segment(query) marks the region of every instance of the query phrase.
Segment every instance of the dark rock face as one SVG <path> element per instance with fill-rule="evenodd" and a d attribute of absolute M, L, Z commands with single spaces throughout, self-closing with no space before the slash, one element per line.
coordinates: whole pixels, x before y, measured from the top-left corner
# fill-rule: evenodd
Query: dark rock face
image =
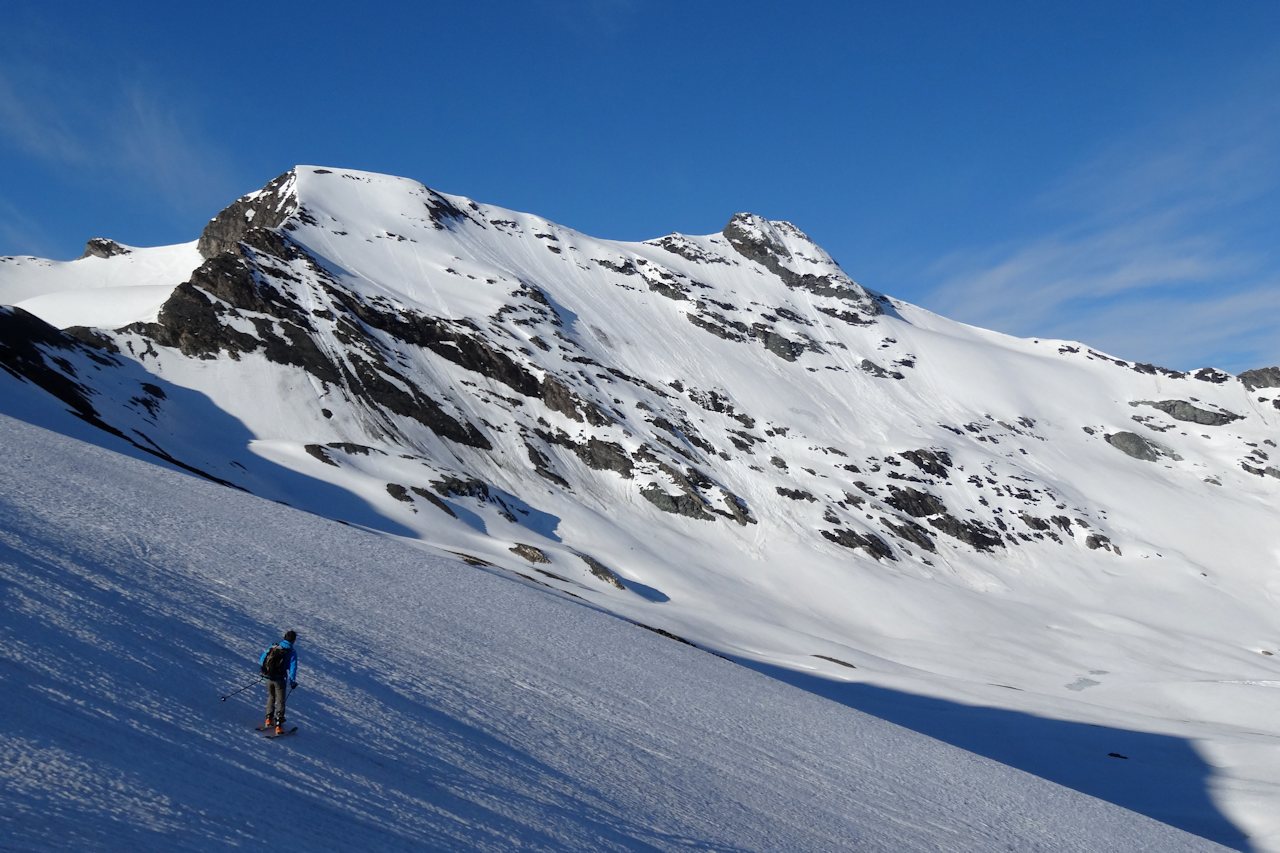
<path fill-rule="evenodd" d="M 904 541 L 911 543 L 930 553 L 936 553 L 936 546 L 932 535 L 922 526 L 912 521 L 905 519 L 900 519 L 896 522 L 882 516 L 879 521 L 886 529 Z"/>
<path fill-rule="evenodd" d="M 874 534 L 862 534 L 846 529 L 839 528 L 832 530 L 821 530 L 823 537 L 843 547 L 853 549 L 862 548 L 878 560 L 883 559 L 896 560 L 891 547 L 882 539 Z"/>
<path fill-rule="evenodd" d="M 1107 536 L 1099 534 L 1090 534 L 1086 540 L 1086 547 L 1092 550 L 1104 550 L 1112 552 L 1118 555 L 1122 553 L 1119 547 L 1114 545 Z"/>
<path fill-rule="evenodd" d="M 492 447 L 487 438 L 473 425 L 457 419 L 447 413 L 439 402 L 424 392 L 408 379 L 383 365 L 378 368 L 365 359 L 354 358 L 355 377 L 348 374 L 348 387 L 359 388 L 360 395 L 381 408 L 421 423 L 437 434 L 463 445 L 488 450 Z M 388 379 L 388 373 L 398 381 Z"/>
<path fill-rule="evenodd" d="M 977 550 L 986 552 L 998 547 L 1003 547 L 1004 543 L 997 532 L 976 521 L 964 521 L 948 514 L 938 516 L 927 519 L 929 524 L 950 536 L 968 544 Z"/>
<path fill-rule="evenodd" d="M 727 512 L 718 510 L 716 512 L 731 519 L 742 526 L 758 523 L 751 513 L 749 507 L 744 499 L 726 490 L 723 490 L 723 502 L 727 508 Z"/>
<path fill-rule="evenodd" d="M 185 355 L 202 358 L 211 357 L 222 350 L 235 355 L 257 349 L 260 342 L 251 335 L 223 325 L 219 316 L 218 305 L 203 291 L 187 282 L 176 288 L 161 308 L 156 324 L 136 324 L 126 327 L 121 331 L 135 331 L 146 335 L 160 345 L 177 348 Z"/>
<path fill-rule="evenodd" d="M 426 500 L 438 509 L 445 513 L 452 518 L 457 518 L 456 513 L 442 500 L 429 490 L 415 486 L 411 486 L 410 489 L 416 495 Z"/>
<path fill-rule="evenodd" d="M 197 249 L 203 257 L 210 258 L 227 251 L 233 250 L 250 229 L 270 229 L 280 227 L 297 209 L 297 201 L 291 196 L 295 174 L 290 170 L 271 181 L 261 190 L 242 197 L 234 202 L 210 221 L 199 238 Z"/>
<path fill-rule="evenodd" d="M 521 557 L 532 564 L 550 564 L 551 560 L 547 556 L 545 552 L 535 546 L 518 542 L 509 549 L 513 553 Z"/>
<path fill-rule="evenodd" d="M 614 442 L 603 440 L 591 435 L 585 442 L 574 441 L 570 436 L 558 431 L 536 430 L 535 435 L 548 444 L 562 446 L 574 453 L 584 464 L 595 470 L 612 471 L 629 480 L 633 475 L 635 463 L 622 446 Z M 526 447 L 536 468 L 545 476 L 551 473 L 548 461 L 545 456 L 526 441 Z M 547 479 L 561 479 L 554 474 Z"/>
<path fill-rule="evenodd" d="M 79 418 L 106 429 L 91 401 L 93 393 L 90 388 L 77 380 L 75 371 L 67 360 L 58 358 L 58 351 L 74 352 L 82 345 L 33 315 L 19 308 L 0 306 L 0 367 L 15 377 L 33 383 L 67 405 Z"/>
<path fill-rule="evenodd" d="M 391 334 L 410 343 L 428 346 L 464 366 L 503 377 L 523 391 L 538 392 L 539 382 L 474 337 L 418 315 L 403 316 L 373 307 L 330 285 L 326 291 L 341 314 L 328 310 L 321 313 L 337 324 L 336 334 L 349 348 L 344 358 L 336 358 L 319 347 L 313 320 L 292 297 L 270 282 L 289 281 L 290 274 L 280 268 L 285 261 L 299 261 L 310 266 L 323 284 L 330 279 L 313 259 L 284 236 L 255 227 L 236 231 L 232 226 L 244 220 L 244 212 L 262 204 L 284 216 L 288 197 L 282 194 L 292 176 L 287 173 L 251 200 L 248 196 L 236 216 L 221 213 L 215 232 L 240 238 L 194 271 L 191 281 L 180 285 L 161 309 L 157 322 L 128 328 L 192 357 L 209 358 L 223 351 L 237 359 L 242 353 L 259 351 L 276 363 L 300 367 L 325 384 L 341 387 L 380 408 L 423 424 L 437 434 L 463 445 L 488 450 L 492 444 L 474 425 L 459 420 L 387 359 L 385 348 L 368 334 L 370 328 Z M 256 334 L 236 329 L 229 320 L 247 318 Z M 249 219 L 259 223 L 259 213 Z"/>
<path fill-rule="evenodd" d="M 786 247 L 772 238 L 766 229 L 762 232 L 761 227 L 784 229 L 800 239 L 812 245 L 812 240 L 799 229 L 789 223 L 769 223 L 750 214 L 736 214 L 724 228 L 723 235 L 737 252 L 748 259 L 760 264 L 783 280 L 788 287 L 805 290 L 820 296 L 829 296 L 857 303 L 864 316 L 873 317 L 881 313 L 879 306 L 864 290 L 842 275 L 830 275 L 818 276 L 811 273 L 798 273 L 786 264 L 793 257 Z"/>
<path fill-rule="evenodd" d="M 1195 379 L 1215 384 L 1222 384 L 1230 381 L 1233 377 L 1229 374 L 1215 368 L 1201 368 L 1193 374 Z"/>
<path fill-rule="evenodd" d="M 863 358 L 859 366 L 861 370 L 877 378 L 890 378 L 900 380 L 905 378 L 904 374 L 898 371 L 889 371 L 869 359 Z"/>
<path fill-rule="evenodd" d="M 767 350 L 785 361 L 794 361 L 809 347 L 805 344 L 790 339 L 758 323 L 752 330 L 752 337 L 761 342 Z"/>
<path fill-rule="evenodd" d="M 585 444 L 574 444 L 573 450 L 585 464 L 594 469 L 613 471 L 628 479 L 633 476 L 634 464 L 623 447 L 615 442 L 605 441 L 592 436 Z"/>
<path fill-rule="evenodd" d="M 1156 462 L 1162 458 L 1181 459 L 1177 454 L 1165 447 L 1136 434 L 1124 431 L 1105 436 L 1107 443 L 1128 455 L 1141 461 Z"/>
<path fill-rule="evenodd" d="M 324 446 L 317 444 L 306 444 L 303 449 L 314 458 L 323 463 L 335 467 L 339 467 L 338 463 L 333 460 L 326 452 Z"/>
<path fill-rule="evenodd" d="M 620 590 L 625 589 L 625 585 L 617 574 L 598 560 L 588 554 L 577 552 L 577 556 L 585 562 L 594 577 Z"/>
<path fill-rule="evenodd" d="M 889 489 L 891 494 L 885 503 L 913 517 L 920 518 L 947 512 L 945 502 L 933 494 L 910 488 L 902 488 L 890 485 Z"/>
<path fill-rule="evenodd" d="M 537 474 L 563 489 L 571 491 L 570 484 L 561 476 L 552 470 L 550 461 L 544 453 L 526 439 L 524 444 L 527 455 Z"/>
<path fill-rule="evenodd" d="M 902 452 L 898 455 L 911 462 L 924 473 L 937 477 L 945 479 L 948 475 L 949 470 L 953 464 L 950 454 L 943 450 L 938 449 L 928 450 L 923 449 Z"/>
<path fill-rule="evenodd" d="M 1210 426 L 1225 425 L 1244 417 L 1230 412 L 1214 412 L 1195 406 L 1188 402 L 1180 400 L 1171 400 L 1167 401 L 1138 401 L 1134 405 L 1148 406 L 1164 412 L 1176 420 Z"/>
<path fill-rule="evenodd" d="M 799 489 L 792 489 L 780 486 L 775 488 L 776 492 L 783 497 L 796 501 L 801 501 L 813 502 L 817 500 L 810 492 Z"/>
<path fill-rule="evenodd" d="M 1266 388 L 1280 388 L 1280 367 L 1267 367 L 1246 371 L 1239 374 L 1238 378 L 1245 386 L 1250 391 Z"/>
<path fill-rule="evenodd" d="M 501 350 L 478 329 L 461 322 L 431 317 L 417 312 L 384 309 L 354 298 L 335 289 L 331 294 L 342 306 L 367 326 L 382 331 L 403 342 L 422 347 L 459 366 L 500 382 L 523 396 L 542 400 L 550 408 L 575 420 L 601 425 L 611 421 L 596 407 L 582 400 L 562 382 L 549 375 L 541 379 L 511 355 Z"/>
<path fill-rule="evenodd" d="M 81 259 L 89 257 L 108 258 L 120 255 L 130 254 L 131 250 L 108 238 L 94 237 L 87 242 L 85 249 L 81 256 Z"/>
<path fill-rule="evenodd" d="M 271 259 L 282 259 L 300 256 L 299 252 L 276 235 L 265 232 L 253 232 L 260 247 L 247 253 L 229 251 L 209 259 L 191 274 L 190 284 L 239 309 L 281 318 L 306 326 L 308 322 L 305 314 L 296 302 L 284 295 L 261 274 L 258 264 L 270 264 Z M 272 254 L 267 255 L 265 249 L 268 244 Z"/>
<path fill-rule="evenodd" d="M 713 264 L 728 264 L 728 261 L 721 257 L 706 252 L 682 235 L 672 234 L 654 241 L 650 244 L 659 246 L 676 255 L 695 262 Z"/>
<path fill-rule="evenodd" d="M 97 394 L 86 381 L 82 381 L 72 360 L 79 357 L 80 364 L 109 371 L 123 369 L 123 363 L 115 355 L 63 333 L 27 312 L 15 307 L 0 306 L 0 368 L 20 380 L 34 384 L 68 406 L 72 414 L 144 452 L 213 482 L 239 489 L 236 485 L 173 457 L 136 430 L 127 434 L 104 420 L 92 401 Z M 138 393 L 129 400 L 154 417 L 167 395 L 162 388 L 148 381 L 137 384 Z"/>
<path fill-rule="evenodd" d="M 640 495 L 662 511 L 700 520 L 714 520 L 714 516 L 707 512 L 701 499 L 693 494 L 683 492 L 673 495 L 657 484 L 648 484 L 640 490 Z"/>

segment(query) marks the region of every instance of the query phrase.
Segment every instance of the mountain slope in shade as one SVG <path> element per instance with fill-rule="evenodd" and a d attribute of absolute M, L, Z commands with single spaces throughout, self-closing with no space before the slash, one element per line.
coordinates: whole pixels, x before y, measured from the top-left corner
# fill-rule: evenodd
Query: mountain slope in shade
<path fill-rule="evenodd" d="M 64 264 L 24 259 L 0 260 L 0 325 L 0 363 L 103 429 L 101 442 L 329 517 L 418 540 L 424 548 L 502 570 L 723 654 L 926 729 L 932 723 L 917 703 L 883 703 L 859 685 L 1069 723 L 1111 726 L 1195 746 L 1175 754 L 1066 761 L 1080 740 L 1000 744 L 995 730 L 969 746 L 1188 828 L 1217 824 L 1219 812 L 1275 846 L 1280 827 L 1268 804 L 1280 779 L 1271 701 L 1276 675 L 1273 601 L 1280 558 L 1280 370 L 1183 373 L 1121 360 L 1074 342 L 1016 339 L 952 322 L 858 285 L 796 226 L 739 213 L 720 234 L 626 243 L 599 240 L 539 218 L 436 192 L 410 180 L 345 170 L 299 166 L 218 214 L 194 246 L 142 250 L 91 240 L 91 257 Z M 961 741 L 967 728 L 942 726 L 935 734 Z M 1002 725 L 996 716 L 969 720 L 980 729 Z M 1168 790 L 1201 790 L 1198 805 Z M 1117 787 L 1117 771 L 1141 782 Z"/>
<path fill-rule="evenodd" d="M 933 850 L 942 849 L 1220 849 L 1202 839 L 807 694 L 610 617 L 397 542 L 165 472 L 0 416 L 7 451 L 0 455 L 0 558 L 5 594 L 1 599 L 0 802 L 6 849 L 206 849 L 256 844 L 283 832 L 297 849 L 604 850 L 651 849 Z M 263 690 L 218 698 L 246 681 L 260 647 L 279 635 L 282 620 L 299 631 L 300 684 L 288 704 L 298 735 L 272 744 L 253 731 Z"/>

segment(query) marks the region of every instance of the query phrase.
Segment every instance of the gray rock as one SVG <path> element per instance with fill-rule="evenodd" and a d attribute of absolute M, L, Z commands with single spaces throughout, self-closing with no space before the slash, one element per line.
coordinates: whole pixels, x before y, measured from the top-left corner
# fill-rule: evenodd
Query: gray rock
<path fill-rule="evenodd" d="M 791 253 L 768 234 L 771 229 L 784 230 L 817 248 L 811 239 L 795 226 L 786 222 L 769 222 L 751 214 L 739 213 L 732 217 L 722 234 L 737 252 L 750 260 L 760 264 L 780 278 L 788 287 L 805 290 L 820 296 L 835 297 L 856 306 L 864 316 L 873 317 L 883 313 L 880 305 L 869 292 L 839 272 L 820 276 L 809 273 L 798 273 L 787 264 L 792 261 Z"/>
<path fill-rule="evenodd" d="M 897 560 L 892 549 L 885 541 L 875 534 L 860 534 L 847 529 L 838 528 L 834 530 L 821 530 L 822 535 L 827 539 L 843 547 L 853 549 L 862 548 L 878 560 L 884 559 Z"/>
<path fill-rule="evenodd" d="M 944 533 L 970 545 L 979 551 L 987 552 L 996 547 L 1004 547 L 1004 543 L 997 532 L 976 521 L 964 521 L 952 515 L 944 513 L 927 519 L 929 524 Z"/>
<path fill-rule="evenodd" d="M 936 547 L 932 535 L 922 526 L 912 521 L 905 519 L 900 519 L 898 524 L 882 516 L 879 521 L 890 532 L 903 540 L 914 544 L 926 551 L 932 553 L 936 552 Z"/>
<path fill-rule="evenodd" d="M 586 563 L 592 575 L 602 581 L 620 589 L 626 588 L 620 577 L 616 573 L 601 562 L 590 555 L 580 552 L 576 552 L 578 557 Z"/>
<path fill-rule="evenodd" d="M 1169 458 L 1175 460 L 1181 460 L 1180 456 L 1169 449 L 1134 433 L 1123 431 L 1106 435 L 1105 440 L 1112 446 L 1132 457 L 1143 461 L 1154 462 L 1158 461 L 1162 458 Z"/>
<path fill-rule="evenodd" d="M 948 477 L 948 472 L 953 464 L 952 458 L 947 451 L 935 448 L 905 451 L 898 454 L 912 463 L 924 473 L 944 479 Z"/>
<path fill-rule="evenodd" d="M 1217 412 L 1204 409 L 1182 400 L 1169 400 L 1167 401 L 1137 401 L 1132 405 L 1139 405 L 1152 407 L 1164 412 L 1176 420 L 1210 426 L 1219 426 L 1228 424 L 1234 421 L 1243 419 L 1243 416 L 1226 411 Z"/>
<path fill-rule="evenodd" d="M 1122 553 L 1120 548 L 1112 543 L 1108 536 L 1097 534 L 1090 534 L 1086 540 L 1086 547 L 1092 550 L 1105 550 L 1110 551 L 1118 555 Z"/>
<path fill-rule="evenodd" d="M 884 501 L 889 505 L 913 517 L 921 518 L 946 512 L 946 504 L 935 495 L 908 487 L 903 489 L 895 485 L 889 485 L 891 496 Z"/>
<path fill-rule="evenodd" d="M 673 495 L 668 493 L 660 486 L 656 484 L 650 484 L 641 489 L 640 495 L 662 511 L 701 520 L 714 520 L 714 516 L 707 512 L 701 500 L 696 496 L 685 493 Z"/>
<path fill-rule="evenodd" d="M 1280 388 L 1280 367 L 1266 367 L 1242 372 L 1238 378 L 1249 391 L 1265 388 Z"/>
<path fill-rule="evenodd" d="M 279 227 L 297 210 L 297 202 L 292 193 L 294 172 L 290 170 L 269 182 L 263 189 L 239 198 L 211 220 L 200 236 L 197 247 L 203 257 L 210 258 L 229 250 L 233 250 L 250 229 L 263 228 L 267 229 Z"/>
<path fill-rule="evenodd" d="M 89 257 L 107 258 L 119 255 L 130 254 L 131 250 L 108 238 L 94 237 L 89 240 L 81 257 L 82 259 Z"/>
<path fill-rule="evenodd" d="M 521 543 L 517 543 L 508 550 L 521 557 L 532 564 L 550 564 L 551 560 L 547 556 L 542 550 L 532 545 Z"/>

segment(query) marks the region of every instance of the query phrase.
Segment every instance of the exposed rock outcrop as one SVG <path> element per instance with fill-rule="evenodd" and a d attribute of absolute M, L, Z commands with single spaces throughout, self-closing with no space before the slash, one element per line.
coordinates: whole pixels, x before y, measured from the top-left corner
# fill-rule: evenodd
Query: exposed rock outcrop
<path fill-rule="evenodd" d="M 1212 411 L 1196 406 L 1189 402 L 1181 400 L 1169 400 L 1165 401 L 1138 401 L 1132 404 L 1136 406 L 1148 406 L 1164 412 L 1176 420 L 1210 426 L 1219 426 L 1228 424 L 1234 421 L 1241 420 L 1243 416 L 1224 411 Z"/>
<path fill-rule="evenodd" d="M 1156 462 L 1163 458 L 1168 458 L 1176 461 L 1182 459 L 1178 454 L 1166 447 L 1134 433 L 1125 431 L 1122 431 L 1104 436 L 1107 443 L 1128 455 L 1141 461 Z"/>
<path fill-rule="evenodd" d="M 296 174 L 291 170 L 275 178 L 260 190 L 241 197 L 222 211 L 209 222 L 198 240 L 197 249 L 203 257 L 210 258 L 235 248 L 250 229 L 271 229 L 279 227 L 299 208 L 293 192 Z"/>
<path fill-rule="evenodd" d="M 1265 367 L 1246 371 L 1239 374 L 1238 378 L 1250 391 L 1266 388 L 1280 388 L 1280 367 Z"/>
<path fill-rule="evenodd" d="M 115 241 L 108 238 L 95 237 L 88 240 L 81 259 L 89 257 L 108 258 L 128 254 L 132 251 Z"/>

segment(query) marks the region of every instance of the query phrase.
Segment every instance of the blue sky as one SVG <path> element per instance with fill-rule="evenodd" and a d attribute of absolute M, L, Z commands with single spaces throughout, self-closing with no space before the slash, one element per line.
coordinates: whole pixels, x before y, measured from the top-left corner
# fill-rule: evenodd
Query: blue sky
<path fill-rule="evenodd" d="M 736 2 L 569 0 L 363 4 L 312 3 L 122 4 L 16 0 L 6 6 L 0 66 L 0 253 L 75 258 L 89 236 L 102 235 L 140 246 L 188 241 L 226 203 L 297 163 L 336 165 L 410 176 L 438 189 L 536 213 L 596 236 L 637 241 L 673 231 L 711 234 L 741 209 L 796 222 L 865 285 L 967 322 L 1020 335 L 1078 339 L 1123 357 L 1186 369 L 1211 364 L 1234 371 L 1280 361 L 1280 2 L 1241 0 L 1142 3 Z"/>

